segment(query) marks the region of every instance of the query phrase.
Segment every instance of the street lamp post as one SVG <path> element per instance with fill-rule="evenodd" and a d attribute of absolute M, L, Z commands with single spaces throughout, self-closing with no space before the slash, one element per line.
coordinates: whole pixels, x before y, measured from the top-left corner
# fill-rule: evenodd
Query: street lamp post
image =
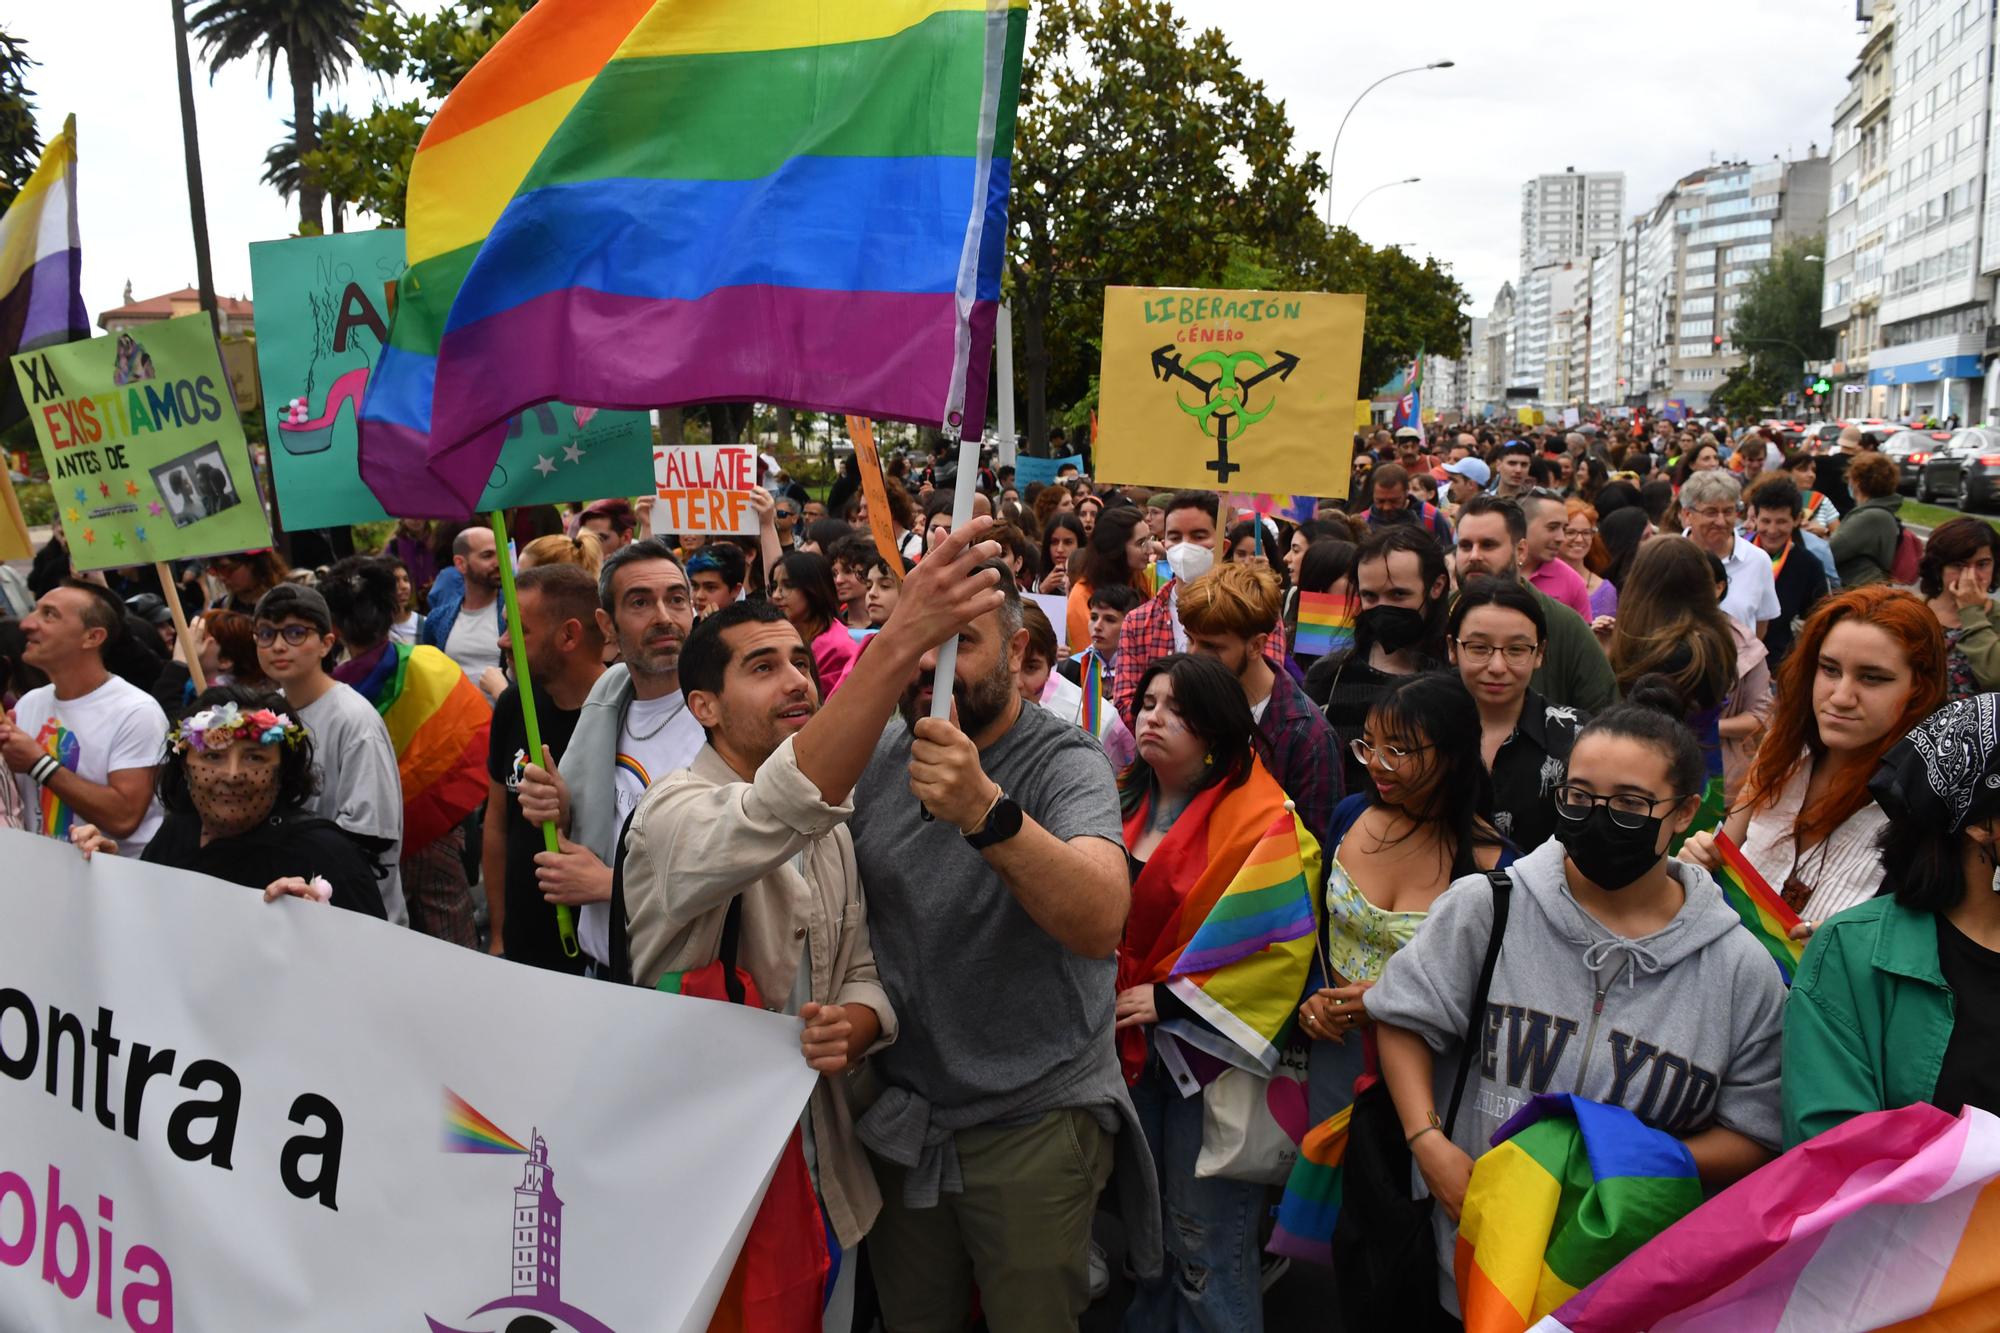
<path fill-rule="evenodd" d="M 1388 188 L 1419 183 L 1422 178 L 1412 177 L 1395 181 L 1385 182 L 1365 192 L 1353 207 L 1343 225 L 1345 229 L 1351 230 L 1352 218 L 1363 203 L 1374 194 Z"/>
<path fill-rule="evenodd" d="M 1443 60 L 1395 71 L 1378 79 L 1366 88 L 1353 100 L 1337 131 L 1332 150 L 1329 154 L 1327 167 L 1328 181 L 1327 187 L 1328 193 L 1326 217 L 1326 225 L 1330 228 L 1332 224 L 1333 172 L 1339 144 L 1347 122 L 1360 102 L 1373 90 L 1389 80 L 1402 75 L 1429 70 L 1453 68 L 1455 61 Z"/>

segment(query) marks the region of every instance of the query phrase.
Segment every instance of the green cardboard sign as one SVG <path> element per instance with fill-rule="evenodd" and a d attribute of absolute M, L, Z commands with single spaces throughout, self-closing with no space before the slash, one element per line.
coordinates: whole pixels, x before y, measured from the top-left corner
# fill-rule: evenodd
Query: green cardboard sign
<path fill-rule="evenodd" d="M 358 475 L 356 415 L 388 327 L 388 295 L 406 265 L 402 230 L 382 230 L 254 243 L 250 246 L 259 369 L 279 516 L 290 530 L 324 527 L 383 519 L 386 512 Z M 651 428 L 646 413 L 585 410 L 551 402 L 515 418 L 479 510 L 648 494 L 653 489 Z"/>
<path fill-rule="evenodd" d="M 73 564 L 80 569 L 110 568 L 260 549 L 272 545 L 270 524 L 257 488 L 246 442 L 208 314 L 193 314 L 120 334 L 49 347 L 12 358 L 14 372 L 36 432 Z"/>

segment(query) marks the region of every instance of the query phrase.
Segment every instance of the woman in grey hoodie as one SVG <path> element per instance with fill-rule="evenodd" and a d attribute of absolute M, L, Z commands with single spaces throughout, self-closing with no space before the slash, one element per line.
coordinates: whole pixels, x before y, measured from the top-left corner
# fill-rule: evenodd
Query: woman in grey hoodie
<path fill-rule="evenodd" d="M 1684 1140 L 1706 1187 L 1723 1187 L 1767 1162 L 1781 1142 L 1779 1071 L 1784 986 L 1774 963 L 1740 923 L 1705 870 L 1670 859 L 1665 849 L 1696 815 L 1705 771 L 1698 744 L 1671 712 L 1678 698 L 1647 677 L 1579 733 L 1557 801 L 1556 837 L 1514 865 L 1505 935 L 1483 1014 L 1470 1012 L 1493 921 L 1494 892 L 1484 875 L 1460 879 L 1434 904 L 1425 929 L 1392 958 L 1364 1005 L 1378 1025 L 1381 1066 L 1424 1186 L 1434 1199 L 1441 1302 L 1458 1311 L 1451 1268 L 1457 1219 L 1473 1164 L 1502 1123 L 1537 1093 L 1571 1093 L 1630 1110 L 1644 1122 Z M 1477 1043 L 1458 1120 L 1447 1135 L 1440 1121 L 1467 1032 Z"/>

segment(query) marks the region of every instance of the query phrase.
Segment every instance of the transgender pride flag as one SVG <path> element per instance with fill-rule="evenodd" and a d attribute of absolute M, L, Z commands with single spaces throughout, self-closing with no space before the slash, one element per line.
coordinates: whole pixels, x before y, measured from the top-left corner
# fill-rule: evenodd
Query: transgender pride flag
<path fill-rule="evenodd" d="M 80 244 L 76 208 L 76 120 L 70 116 L 61 133 L 48 144 L 41 162 L 0 219 L 0 359 L 39 348 L 90 337 L 90 324 L 80 289 Z M 15 374 L 0 374 L 0 431 L 26 417 Z"/>

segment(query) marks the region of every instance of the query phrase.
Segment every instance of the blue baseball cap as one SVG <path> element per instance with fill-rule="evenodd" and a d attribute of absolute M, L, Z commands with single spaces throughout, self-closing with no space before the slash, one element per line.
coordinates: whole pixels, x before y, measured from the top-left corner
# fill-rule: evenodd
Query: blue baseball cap
<path fill-rule="evenodd" d="M 1468 457 L 1453 463 L 1448 463 L 1443 466 L 1442 471 L 1472 481 L 1475 485 L 1483 487 L 1490 483 L 1491 473 L 1487 464 L 1476 458 Z"/>

